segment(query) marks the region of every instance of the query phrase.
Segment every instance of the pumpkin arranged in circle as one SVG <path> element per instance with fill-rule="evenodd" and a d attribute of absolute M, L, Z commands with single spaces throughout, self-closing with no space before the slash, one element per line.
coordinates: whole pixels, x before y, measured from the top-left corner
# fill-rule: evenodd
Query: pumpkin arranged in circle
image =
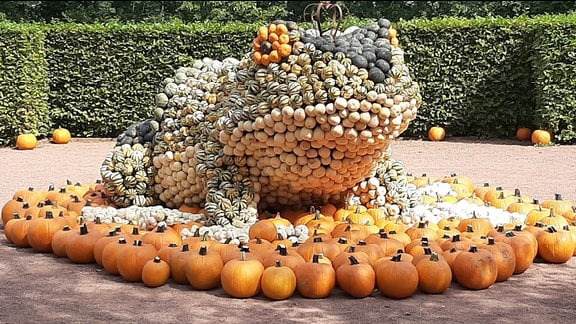
<path fill-rule="evenodd" d="M 60 127 L 53 130 L 52 137 L 52 139 L 53 143 L 58 144 L 66 144 L 70 142 L 71 138 L 71 134 L 68 129 Z"/>

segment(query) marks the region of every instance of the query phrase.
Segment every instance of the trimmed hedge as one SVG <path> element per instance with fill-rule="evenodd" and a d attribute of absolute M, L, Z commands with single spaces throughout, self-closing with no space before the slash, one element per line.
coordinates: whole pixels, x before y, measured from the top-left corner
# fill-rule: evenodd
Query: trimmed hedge
<path fill-rule="evenodd" d="M 0 24 L 0 146 L 5 146 L 15 142 L 17 135 L 21 133 L 30 133 L 41 137 L 45 135 L 49 128 L 48 101 L 48 95 L 49 89 L 48 85 L 45 43 L 43 28 L 34 25 L 28 26 L 22 26 L 15 24 Z"/>
<path fill-rule="evenodd" d="M 404 135 L 425 138 L 429 128 L 436 125 L 446 127 L 448 135 L 488 137 L 513 137 L 518 127 L 541 128 L 553 131 L 557 143 L 576 143 L 576 85 L 574 75 L 576 68 L 575 52 L 576 42 L 576 14 L 530 18 L 522 17 L 517 19 L 483 18 L 465 20 L 449 18 L 428 20 L 415 20 L 396 24 L 402 46 L 406 52 L 406 59 L 422 89 L 423 103 L 418 115 Z"/>
<path fill-rule="evenodd" d="M 534 53 L 533 62 L 536 105 L 535 124 L 552 131 L 555 135 L 555 140 L 561 143 L 576 143 L 576 22 L 573 16 L 557 16 L 547 20 L 542 20 L 535 32 L 535 38 L 532 44 Z"/>
<path fill-rule="evenodd" d="M 90 25 L 68 24 L 34 25 L 0 24 L 0 69 L 2 76 L 0 83 L 0 144 L 8 145 L 22 132 L 33 132 L 42 138 L 54 127 L 67 127 L 76 137 L 113 137 L 123 131 L 128 125 L 149 118 L 154 106 L 154 95 L 162 90 L 164 78 L 172 76 L 178 67 L 191 65 L 194 60 L 206 57 L 221 60 L 227 57 L 239 58 L 249 51 L 258 26 L 254 24 L 193 24 L 172 23 L 130 25 L 118 24 Z M 576 15 L 508 19 L 494 18 L 413 20 L 393 24 L 399 32 L 400 45 L 405 51 L 406 60 L 422 90 L 423 102 L 418 115 L 403 136 L 426 137 L 427 130 L 434 125 L 445 126 L 449 135 L 488 137 L 513 137 L 518 127 L 545 128 L 554 132 L 558 143 L 572 143 L 576 141 L 576 87 L 574 78 L 576 37 Z M 342 24 L 342 29 L 352 25 L 365 25 L 372 21 L 350 17 Z"/>
<path fill-rule="evenodd" d="M 153 25 L 73 25 L 66 24 L 53 26 L 47 37 L 50 89 L 49 103 L 51 107 L 50 116 L 54 126 L 67 127 L 75 136 L 86 137 L 114 137 L 132 123 L 150 118 L 154 105 L 154 94 L 161 91 L 162 80 L 172 75 L 176 69 L 182 66 L 190 66 L 195 59 L 207 57 L 219 59 L 245 52 L 249 47 L 249 39 L 253 29 L 245 25 L 224 26 L 171 24 Z"/>

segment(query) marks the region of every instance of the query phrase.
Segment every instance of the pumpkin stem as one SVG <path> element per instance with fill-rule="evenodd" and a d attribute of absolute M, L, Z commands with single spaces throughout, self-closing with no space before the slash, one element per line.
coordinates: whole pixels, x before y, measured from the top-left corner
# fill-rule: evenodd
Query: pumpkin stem
<path fill-rule="evenodd" d="M 424 247 L 423 250 L 425 255 L 431 255 L 432 253 L 432 252 L 431 248 L 427 246 L 428 247 Z"/>
<path fill-rule="evenodd" d="M 348 242 L 346 238 L 344 237 L 340 237 L 337 242 L 337 243 L 342 244 L 347 244 Z"/>
<path fill-rule="evenodd" d="M 360 264 L 360 263 L 355 256 L 351 255 L 347 258 L 349 258 L 350 262 L 351 265 L 355 265 Z"/>
<path fill-rule="evenodd" d="M 189 245 L 190 244 L 186 243 L 182 245 L 182 250 L 180 251 L 185 252 L 189 251 Z"/>
<path fill-rule="evenodd" d="M 559 193 L 555 193 L 555 200 L 562 200 L 562 195 Z"/>
<path fill-rule="evenodd" d="M 429 260 L 431 261 L 438 262 L 439 260 L 439 256 L 436 252 L 432 252 Z"/>
<path fill-rule="evenodd" d="M 474 253 L 478 252 L 477 247 L 476 245 L 471 245 L 469 251 L 467 252 L 471 252 Z"/>
<path fill-rule="evenodd" d="M 555 226 L 551 225 L 552 226 L 548 226 L 547 230 L 549 233 L 553 233 L 557 232 L 557 228 L 556 230 Z"/>
<path fill-rule="evenodd" d="M 154 263 L 159 263 L 163 260 L 158 256 L 155 256 L 153 260 Z"/>
<path fill-rule="evenodd" d="M 132 229 L 132 235 L 139 235 L 139 231 L 138 227 L 134 226 Z"/>
<path fill-rule="evenodd" d="M 118 243 L 121 244 L 127 244 L 127 242 L 126 238 L 122 237 L 120 237 Z"/>
<path fill-rule="evenodd" d="M 140 240 L 135 240 L 133 245 L 136 246 L 142 246 L 143 242 Z"/>
<path fill-rule="evenodd" d="M 275 262 L 275 266 L 277 267 L 281 267 L 282 265 L 280 260 L 278 258 Z"/>
<path fill-rule="evenodd" d="M 495 243 L 495 239 L 492 237 L 488 237 L 488 243 L 486 244 L 490 245 L 494 245 Z"/>
<path fill-rule="evenodd" d="M 355 253 L 356 251 L 356 246 L 352 245 L 350 247 L 349 245 L 348 252 L 351 253 Z"/>
<path fill-rule="evenodd" d="M 316 243 L 323 242 L 322 237 L 318 236 L 316 236 L 315 238 L 314 236 L 313 242 Z"/>
<path fill-rule="evenodd" d="M 201 242 L 202 241 L 208 241 L 209 236 L 208 235 L 208 231 L 206 231 L 202 236 Z"/>
<path fill-rule="evenodd" d="M 397 254 L 393 256 L 392 255 L 391 261 L 398 262 L 402 261 L 401 260 L 401 258 L 402 254 Z"/>
<path fill-rule="evenodd" d="M 456 234 L 452 236 L 452 242 L 457 242 L 461 241 L 460 236 L 460 234 Z"/>
<path fill-rule="evenodd" d="M 313 263 L 319 263 L 319 260 L 322 258 L 324 258 L 324 255 L 321 253 L 316 253 L 318 254 L 314 254 L 312 260 Z"/>
<path fill-rule="evenodd" d="M 474 231 L 473 227 L 470 223 L 469 225 L 468 223 L 466 232 L 471 233 L 475 232 Z"/>
<path fill-rule="evenodd" d="M 109 231 L 107 236 L 110 237 L 116 236 L 117 235 L 117 231 L 114 229 L 115 230 L 111 230 Z"/>
<path fill-rule="evenodd" d="M 362 240 L 360 240 L 357 245 L 367 245 L 368 243 L 366 241 Z"/>
<path fill-rule="evenodd" d="M 277 251 L 278 250 L 280 255 L 282 256 L 286 256 L 288 255 L 288 251 L 285 245 L 281 244 L 280 243 L 277 247 Z"/>
<path fill-rule="evenodd" d="M 388 238 L 388 234 L 386 232 L 382 230 L 383 231 L 379 232 L 379 237 L 384 239 Z"/>
<path fill-rule="evenodd" d="M 47 212 L 46 210 L 45 217 L 47 219 L 51 219 L 55 218 L 53 216 L 53 212 L 49 210 Z"/>
<path fill-rule="evenodd" d="M 513 233 L 514 232 L 509 230 L 505 233 L 506 237 L 513 237 L 516 235 Z"/>
<path fill-rule="evenodd" d="M 206 254 L 207 256 L 207 247 L 206 245 L 202 245 L 199 250 L 199 255 L 205 256 Z"/>

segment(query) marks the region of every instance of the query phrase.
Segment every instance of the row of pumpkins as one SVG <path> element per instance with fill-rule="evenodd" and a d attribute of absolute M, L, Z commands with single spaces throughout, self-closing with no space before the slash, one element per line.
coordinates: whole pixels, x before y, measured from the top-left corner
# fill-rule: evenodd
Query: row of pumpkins
<path fill-rule="evenodd" d="M 118 275 L 128 282 L 140 282 L 149 287 L 158 287 L 170 280 L 179 284 L 186 284 L 197 290 L 223 289 L 230 297 L 247 298 L 261 294 L 272 300 L 288 299 L 296 292 L 306 298 L 327 298 L 337 286 L 354 299 L 372 295 L 376 288 L 383 296 L 397 299 L 406 298 L 417 292 L 441 294 L 454 282 L 467 289 L 483 289 L 526 271 L 536 259 L 551 263 L 566 263 L 576 252 L 576 215 L 572 203 L 557 196 L 553 199 L 537 202 L 515 192 L 487 185 L 475 187 L 470 179 L 464 176 L 434 178 L 424 175 L 410 179 L 419 188 L 438 182 L 447 182 L 457 195 L 451 197 L 423 198 L 423 205 L 468 199 L 480 205 L 492 204 L 504 209 L 527 214 L 525 223 L 493 224 L 488 218 L 474 217 L 463 219 L 445 218 L 435 223 L 424 220 L 409 223 L 387 217 L 381 209 L 364 207 L 360 205 L 339 207 L 328 204 L 308 211 L 283 211 L 271 217 L 265 214 L 250 227 L 249 240 L 238 245 L 223 243 L 210 239 L 206 234 L 183 238 L 181 230 L 201 227 L 202 223 L 192 222 L 168 226 L 162 221 L 152 230 L 143 230 L 134 225 L 84 221 L 81 209 L 88 204 L 107 204 L 100 184 L 67 184 L 59 190 L 36 191 L 31 188 L 19 191 L 2 207 L 2 219 L 7 240 L 15 246 L 67 258 L 73 263 L 95 263 L 111 275 Z M 305 243 L 297 244 L 278 235 L 277 227 L 281 226 L 304 225 L 310 230 L 310 237 Z"/>

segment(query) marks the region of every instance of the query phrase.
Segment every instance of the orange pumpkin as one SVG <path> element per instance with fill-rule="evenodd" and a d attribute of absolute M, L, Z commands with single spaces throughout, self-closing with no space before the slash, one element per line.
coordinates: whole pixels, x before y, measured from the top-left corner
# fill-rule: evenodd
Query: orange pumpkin
<path fill-rule="evenodd" d="M 285 266 L 278 260 L 273 266 L 268 267 L 263 271 L 261 279 L 261 288 L 263 295 L 272 300 L 284 300 L 290 298 L 294 293 L 296 289 L 296 276 L 292 268 Z"/>
<path fill-rule="evenodd" d="M 419 277 L 418 286 L 421 292 L 435 294 L 440 294 L 448 289 L 452 281 L 452 271 L 448 262 L 440 255 L 432 251 L 432 254 L 421 259 L 415 264 Z"/>
<path fill-rule="evenodd" d="M 520 127 L 522 128 L 518 128 L 516 132 L 516 139 L 520 141 L 527 141 L 531 139 L 532 130 L 530 128 L 524 127 Z"/>
<path fill-rule="evenodd" d="M 339 286 L 345 293 L 354 298 L 362 298 L 370 296 L 374 290 L 376 280 L 376 276 L 373 268 L 369 262 L 361 262 L 353 255 L 348 256 L 349 262 L 343 264 L 336 269 L 336 280 Z"/>
<path fill-rule="evenodd" d="M 412 295 L 417 291 L 419 276 L 415 265 L 411 262 L 402 261 L 402 254 L 398 254 L 392 257 L 380 260 L 374 265 L 374 268 L 376 276 L 376 285 L 382 295 L 389 298 L 398 299 L 406 298 Z"/>
<path fill-rule="evenodd" d="M 453 274 L 458 283 L 465 288 L 476 290 L 486 289 L 496 282 L 498 271 L 498 265 L 489 250 L 479 249 L 474 245 L 472 245 L 469 251 L 459 253 L 455 258 L 452 266 Z"/>
<path fill-rule="evenodd" d="M 157 250 L 152 244 L 143 244 L 141 240 L 135 240 L 133 244 L 123 247 L 117 254 L 116 266 L 120 275 L 125 281 L 132 282 L 142 282 L 142 269 L 149 260 L 153 260 L 156 256 Z M 108 247 L 114 247 L 114 245 L 110 244 L 104 249 L 105 252 Z"/>
<path fill-rule="evenodd" d="M 153 259 L 147 261 L 142 269 L 142 281 L 145 286 L 152 288 L 158 287 L 164 285 L 168 280 L 170 276 L 170 268 L 167 262 L 163 260 L 158 256 Z"/>
<path fill-rule="evenodd" d="M 103 236 L 98 230 L 89 231 L 86 223 L 77 231 L 73 231 L 73 233 L 68 235 L 68 243 L 65 244 L 66 257 L 73 263 L 82 264 L 95 263 L 94 247 L 98 239 L 102 238 Z"/>
<path fill-rule="evenodd" d="M 538 253 L 543 260 L 550 263 L 565 263 L 572 258 L 574 251 L 574 243 L 567 224 L 566 229 L 557 230 L 554 226 L 548 226 L 547 229 L 537 236 L 538 246 Z"/>
<path fill-rule="evenodd" d="M 68 129 L 60 127 L 60 128 L 53 129 L 52 138 L 53 143 L 58 144 L 66 144 L 70 142 L 71 140 L 71 134 Z"/>
<path fill-rule="evenodd" d="M 532 132 L 531 137 L 531 142 L 536 145 L 547 145 L 551 143 L 552 141 L 552 133 L 549 131 L 542 129 L 537 129 Z"/>
<path fill-rule="evenodd" d="M 35 148 L 36 148 L 37 143 L 37 139 L 35 135 L 33 134 L 28 133 L 26 134 L 21 134 L 17 136 L 16 141 L 16 148 L 20 150 L 31 150 Z"/>
<path fill-rule="evenodd" d="M 485 249 L 491 252 L 498 266 L 496 282 L 501 282 L 506 280 L 512 276 L 514 272 L 516 265 L 516 258 L 512 246 L 506 243 L 502 242 L 498 242 L 492 237 L 488 237 L 488 241 L 487 244 L 481 244 L 477 246 L 480 249 Z"/>
<path fill-rule="evenodd" d="M 314 254 L 311 261 L 297 265 L 295 269 L 296 279 L 296 289 L 302 297 L 314 299 L 321 298 L 325 298 L 329 296 L 335 287 L 336 283 L 336 273 L 332 265 L 332 264 L 320 261 L 322 254 Z"/>
<path fill-rule="evenodd" d="M 220 285 L 220 277 L 224 264 L 218 251 L 214 250 L 209 250 L 209 247 L 205 246 L 201 246 L 199 249 L 197 254 L 193 254 L 188 257 L 185 262 L 186 262 L 184 272 L 192 288 L 198 290 L 208 290 L 216 288 Z"/>
<path fill-rule="evenodd" d="M 245 251 L 240 251 L 240 258 L 233 259 L 224 264 L 221 274 L 221 284 L 223 289 L 229 296 L 237 298 L 246 298 L 253 297 L 260 293 L 261 289 L 261 280 L 264 268 L 261 262 L 255 259 L 250 259 L 246 258 Z"/>
<path fill-rule="evenodd" d="M 443 127 L 439 126 L 433 126 L 435 127 L 431 127 L 428 131 L 428 136 L 429 140 L 434 141 L 441 141 L 445 139 L 446 133 L 445 129 Z"/>

